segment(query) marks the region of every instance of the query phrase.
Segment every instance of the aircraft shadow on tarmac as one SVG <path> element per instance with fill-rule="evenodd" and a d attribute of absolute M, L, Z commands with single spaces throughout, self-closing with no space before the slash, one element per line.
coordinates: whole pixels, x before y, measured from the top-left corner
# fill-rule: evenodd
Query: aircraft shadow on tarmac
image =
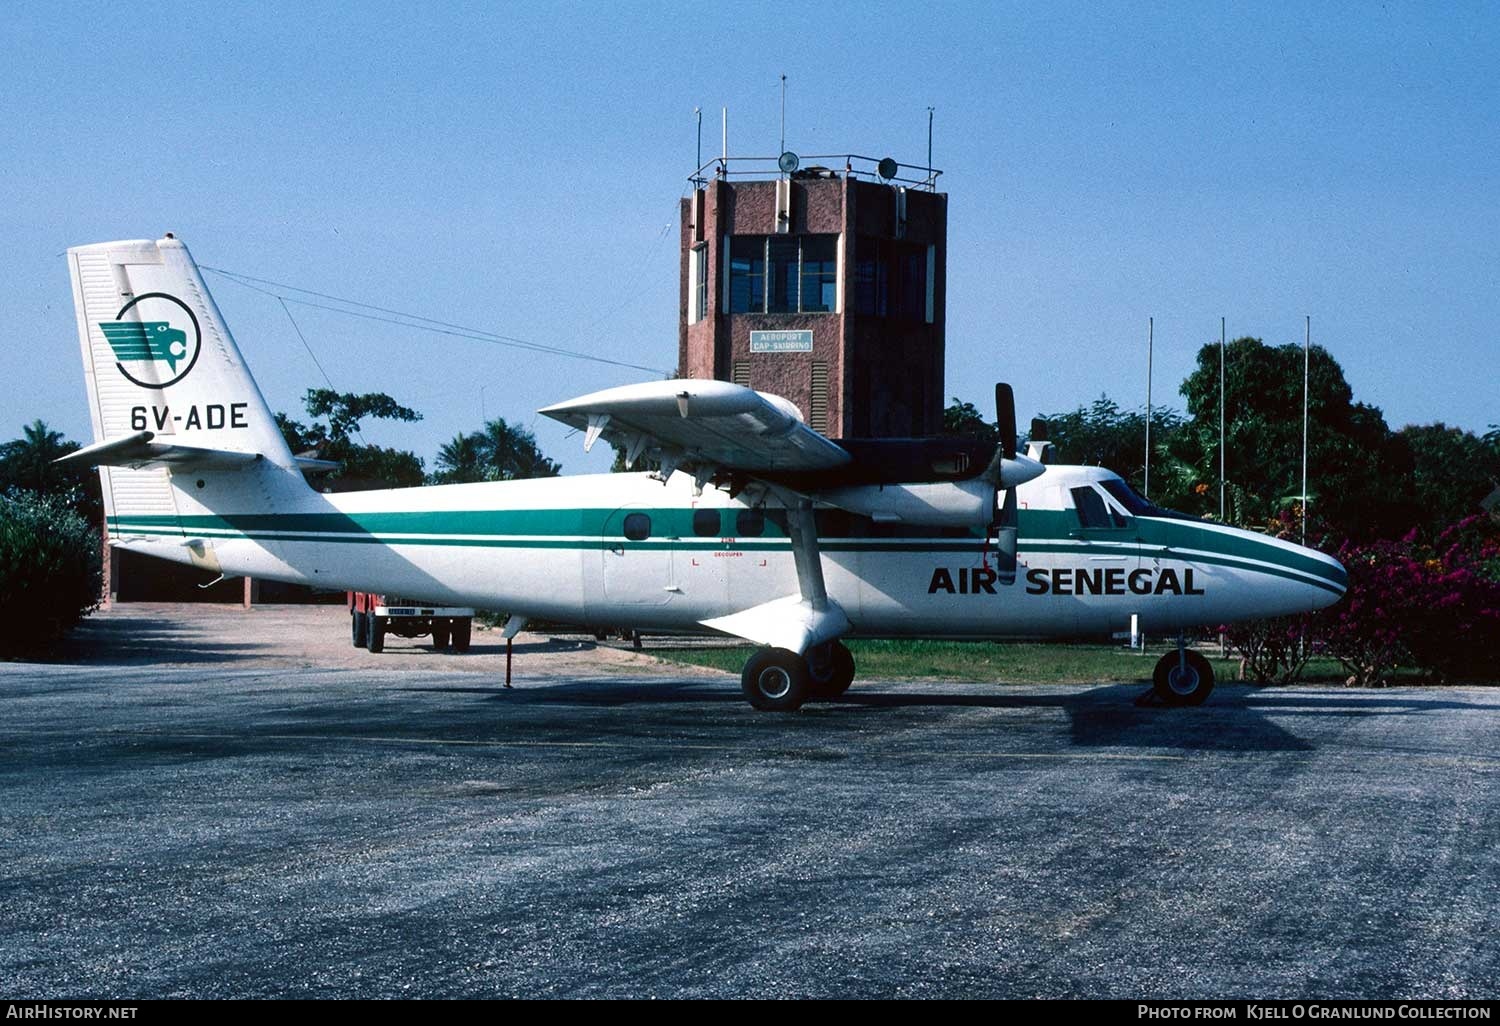
<path fill-rule="evenodd" d="M 1090 748 L 1120 747 L 1226 751 L 1310 751 L 1315 747 L 1268 718 L 1264 693 L 1241 687 L 1222 688 L 1202 708 L 1168 708 L 1138 701 L 1150 688 L 1141 684 L 1106 684 L 1083 691 L 1042 687 L 1025 694 L 955 690 L 963 685 L 943 684 L 903 686 L 900 691 L 882 691 L 879 681 L 856 687 L 836 702 L 811 702 L 787 724 L 792 730 L 845 727 L 858 718 L 861 726 L 873 726 L 870 718 L 907 722 L 929 710 L 947 708 L 1016 711 L 1015 727 L 1034 729 L 1052 709 L 1066 714 L 1071 745 Z M 596 678 L 535 686 L 520 680 L 514 690 L 492 685 L 426 685 L 407 687 L 406 691 L 468 694 L 512 707 L 678 707 L 685 704 L 711 704 L 717 708 L 745 705 L 735 682 L 649 678 Z M 1320 706 L 1321 695 L 1290 704 L 1298 715 L 1349 715 L 1348 702 L 1330 693 L 1327 707 Z M 986 718 L 974 720 L 974 727 L 1004 735 L 1008 721 Z M 766 724 L 776 719 L 775 714 L 758 714 L 744 706 L 744 715 Z M 1388 713 L 1404 711 L 1394 706 L 1431 705 L 1419 701 L 1382 704 Z"/>
<path fill-rule="evenodd" d="M 53 664 L 83 664 L 101 666 L 161 663 L 229 663 L 261 657 L 275 646 L 242 638 L 206 638 L 167 620 L 149 620 L 133 616 L 128 619 L 95 619 L 87 621 L 35 661 Z"/>

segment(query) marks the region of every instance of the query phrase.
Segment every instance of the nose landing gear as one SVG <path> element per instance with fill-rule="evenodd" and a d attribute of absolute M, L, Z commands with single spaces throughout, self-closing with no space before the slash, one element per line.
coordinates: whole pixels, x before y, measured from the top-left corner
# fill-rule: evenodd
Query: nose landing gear
<path fill-rule="evenodd" d="M 1201 705 L 1215 686 L 1213 670 L 1207 659 L 1199 653 L 1187 648 L 1183 639 L 1179 637 L 1177 651 L 1166 654 L 1156 664 L 1153 675 L 1153 688 L 1156 695 L 1164 704 L 1171 706 Z"/>

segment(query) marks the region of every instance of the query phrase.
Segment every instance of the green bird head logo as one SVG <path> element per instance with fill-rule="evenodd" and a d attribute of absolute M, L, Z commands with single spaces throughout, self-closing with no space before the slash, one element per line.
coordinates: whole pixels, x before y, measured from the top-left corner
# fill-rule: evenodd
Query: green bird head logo
<path fill-rule="evenodd" d="M 190 372 L 196 363 L 202 347 L 201 331 L 197 317 L 189 306 L 176 297 L 163 293 L 145 293 L 130 300 L 117 312 L 115 320 L 99 322 L 99 327 L 115 358 L 117 370 L 128 380 L 142 388 L 163 389 L 181 380 Z M 159 369 L 142 373 L 140 364 L 166 363 L 166 380 L 153 381 L 148 379 L 162 375 Z"/>
<path fill-rule="evenodd" d="M 100 327 L 119 361 L 165 360 L 172 373 L 176 373 L 177 362 L 187 356 L 187 337 L 185 332 L 171 327 L 166 321 L 150 322 L 115 321 L 101 323 Z"/>

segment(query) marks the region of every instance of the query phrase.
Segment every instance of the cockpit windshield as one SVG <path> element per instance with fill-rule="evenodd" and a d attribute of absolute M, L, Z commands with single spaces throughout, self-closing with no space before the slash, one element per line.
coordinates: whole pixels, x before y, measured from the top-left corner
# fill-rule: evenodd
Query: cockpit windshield
<path fill-rule="evenodd" d="M 1099 482 L 1111 496 L 1118 500 L 1133 516 L 1164 518 L 1199 521 L 1201 518 L 1158 507 L 1134 492 L 1124 480 L 1116 478 L 1109 478 Z"/>

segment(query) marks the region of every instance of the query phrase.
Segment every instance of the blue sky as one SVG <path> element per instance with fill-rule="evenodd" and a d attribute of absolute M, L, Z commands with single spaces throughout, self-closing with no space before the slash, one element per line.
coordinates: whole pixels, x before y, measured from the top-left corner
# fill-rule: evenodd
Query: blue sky
<path fill-rule="evenodd" d="M 695 160 L 694 105 L 704 108 L 705 153 L 718 151 L 720 108 L 728 107 L 731 153 L 774 154 L 779 140 L 779 75 L 788 75 L 787 147 L 804 153 L 849 151 L 924 161 L 927 106 L 936 107 L 934 158 L 950 200 L 947 393 L 986 407 L 995 379 L 1014 382 L 1020 414 L 1070 409 L 1105 393 L 1127 407 L 1144 402 L 1146 318 L 1156 317 L 1156 397 L 1173 404 L 1198 346 L 1228 332 L 1301 343 L 1304 318 L 1344 367 L 1358 398 L 1381 406 L 1392 426 L 1441 420 L 1479 431 L 1498 421 L 1500 290 L 1500 6 L 1476 5 L 822 4 L 226 5 L 12 5 L 1 25 L 0 268 L 15 300 L 0 353 L 0 437 L 38 416 L 80 441 L 89 432 L 64 258 L 68 245 L 176 231 L 202 263 L 650 367 L 676 364 L 677 204 Z M 366 438 L 432 455 L 441 442 L 498 414 L 535 427 L 545 449 L 571 472 L 605 466 L 533 412 L 554 400 L 642 377 L 634 371 L 402 329 L 293 306 L 294 315 L 336 388 L 386 391 L 427 414 L 423 424 L 367 428 Z M 302 390 L 323 381 L 276 301 L 210 274 L 209 282 L 272 407 L 299 414 Z"/>

